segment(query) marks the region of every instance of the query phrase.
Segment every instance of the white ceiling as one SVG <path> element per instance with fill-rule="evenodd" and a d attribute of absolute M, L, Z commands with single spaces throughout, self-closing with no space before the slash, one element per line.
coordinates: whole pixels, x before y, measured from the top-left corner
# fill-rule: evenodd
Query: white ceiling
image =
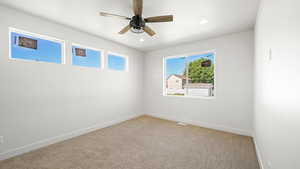
<path fill-rule="evenodd" d="M 186 42 L 204 39 L 230 33 L 246 30 L 254 26 L 259 0 L 144 0 L 144 17 L 170 14 L 174 15 L 174 23 L 153 23 L 147 24 L 156 31 L 157 35 L 153 38 L 145 34 L 134 34 L 130 32 L 124 35 L 119 35 L 118 32 L 129 23 L 125 20 L 120 20 L 108 17 L 100 17 L 98 12 L 103 11 L 132 17 L 132 0 L 41 0 L 0 0 L 2 4 L 45 18 L 49 19 L 62 24 L 111 40 L 142 51 L 146 51 L 153 50 Z M 207 24 L 201 26 L 200 22 L 203 17 L 209 20 Z M 140 37 L 144 39 L 144 43 L 139 41 Z"/>

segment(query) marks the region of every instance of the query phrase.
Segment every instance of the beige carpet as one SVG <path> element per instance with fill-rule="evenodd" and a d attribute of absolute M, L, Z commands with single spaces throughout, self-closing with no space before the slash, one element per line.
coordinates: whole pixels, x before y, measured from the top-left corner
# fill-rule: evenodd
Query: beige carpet
<path fill-rule="evenodd" d="M 76 138 L 52 145 L 17 157 L 0 162 L 0 169 L 259 169 L 254 147 L 253 142 L 251 138 L 194 126 L 179 126 L 174 122 L 159 119 L 145 116 L 130 120 L 114 126 L 96 131 Z"/>

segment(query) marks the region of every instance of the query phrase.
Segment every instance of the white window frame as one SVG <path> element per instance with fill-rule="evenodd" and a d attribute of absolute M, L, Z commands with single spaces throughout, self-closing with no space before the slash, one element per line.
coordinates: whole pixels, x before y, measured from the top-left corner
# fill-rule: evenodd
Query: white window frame
<path fill-rule="evenodd" d="M 217 79 L 216 73 L 217 71 L 217 62 L 216 51 L 214 50 L 207 50 L 209 51 L 195 52 L 182 54 L 171 56 L 169 56 L 163 57 L 163 93 L 162 95 L 166 97 L 184 98 L 188 98 L 205 99 L 216 99 L 217 87 L 216 79 Z M 182 96 L 168 95 L 166 92 L 166 60 L 168 59 L 175 58 L 179 58 L 183 57 L 186 58 L 190 56 L 199 55 L 207 54 L 208 53 L 213 53 L 214 55 L 214 61 L 215 65 L 214 70 L 214 96 L 207 96 L 209 97 L 203 96 L 192 96 L 186 95 Z"/>
<path fill-rule="evenodd" d="M 128 72 L 129 70 L 129 57 L 126 55 L 124 55 L 122 54 L 109 51 L 107 51 L 106 56 L 106 66 L 108 70 L 113 71 L 124 72 Z M 121 57 L 123 57 L 125 60 L 125 70 L 120 70 L 110 69 L 109 66 L 109 62 L 108 64 L 109 60 L 109 55 L 115 55 Z"/>
<path fill-rule="evenodd" d="M 104 55 L 105 57 L 104 52 L 106 50 L 97 48 L 86 46 L 87 45 L 82 45 L 78 43 L 72 43 L 71 46 L 71 65 L 74 66 L 89 68 L 93 68 L 101 70 L 103 70 L 105 66 L 105 60 Z M 73 46 L 79 47 L 84 49 L 88 49 L 100 52 L 100 58 L 101 56 L 100 61 L 101 61 L 100 68 L 93 67 L 89 67 L 77 65 L 73 65 Z"/>
<path fill-rule="evenodd" d="M 66 45 L 65 41 L 57 38 L 52 37 L 45 35 L 38 34 L 23 30 L 11 27 L 9 27 L 9 59 L 14 60 L 19 60 L 31 62 L 35 62 L 52 63 L 50 62 L 43 61 L 31 60 L 18 58 L 14 58 L 12 57 L 11 48 L 12 50 L 11 41 L 12 43 L 11 35 L 12 33 L 16 33 L 23 34 L 29 36 L 33 36 L 31 37 L 37 38 L 54 42 L 61 44 L 61 63 L 59 64 L 66 64 L 66 53 L 65 51 Z"/>

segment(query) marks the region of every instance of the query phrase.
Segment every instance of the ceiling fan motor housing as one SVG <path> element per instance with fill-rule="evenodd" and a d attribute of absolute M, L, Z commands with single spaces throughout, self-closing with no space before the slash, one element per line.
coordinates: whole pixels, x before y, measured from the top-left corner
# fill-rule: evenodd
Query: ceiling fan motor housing
<path fill-rule="evenodd" d="M 137 15 L 135 16 L 133 16 L 130 22 L 130 25 L 133 29 L 140 30 L 144 27 L 145 27 L 145 22 L 144 20 L 141 16 Z"/>

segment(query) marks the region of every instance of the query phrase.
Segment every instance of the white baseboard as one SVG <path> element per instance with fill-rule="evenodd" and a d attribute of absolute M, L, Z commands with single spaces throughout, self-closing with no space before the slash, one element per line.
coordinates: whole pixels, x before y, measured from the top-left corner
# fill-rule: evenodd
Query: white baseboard
<path fill-rule="evenodd" d="M 0 154 L 0 161 L 3 160 L 19 155 L 38 149 L 49 145 L 63 141 L 71 138 L 85 134 L 96 130 L 120 123 L 124 121 L 128 120 L 141 116 L 141 114 L 133 114 L 135 115 L 130 115 L 124 116 L 114 120 L 106 122 L 82 129 L 81 129 L 64 134 L 54 137 L 35 142 L 35 143 L 30 144 L 20 147 L 1 153 Z"/>
<path fill-rule="evenodd" d="M 261 169 L 265 169 L 263 161 L 261 152 L 258 143 L 257 145 L 257 141 L 255 135 L 253 137 L 253 141 L 254 143 L 257 156 L 260 168 Z"/>
<path fill-rule="evenodd" d="M 148 113 L 145 115 L 147 115 L 163 119 L 178 122 L 182 122 L 193 125 L 201 127 L 203 127 L 218 130 L 227 132 L 236 134 L 245 136 L 249 136 L 252 137 L 252 132 L 250 131 L 243 130 L 230 127 L 213 124 L 208 124 L 210 123 L 196 121 L 192 120 L 182 119 L 178 119 L 166 116 L 166 115 L 152 113 Z"/>

